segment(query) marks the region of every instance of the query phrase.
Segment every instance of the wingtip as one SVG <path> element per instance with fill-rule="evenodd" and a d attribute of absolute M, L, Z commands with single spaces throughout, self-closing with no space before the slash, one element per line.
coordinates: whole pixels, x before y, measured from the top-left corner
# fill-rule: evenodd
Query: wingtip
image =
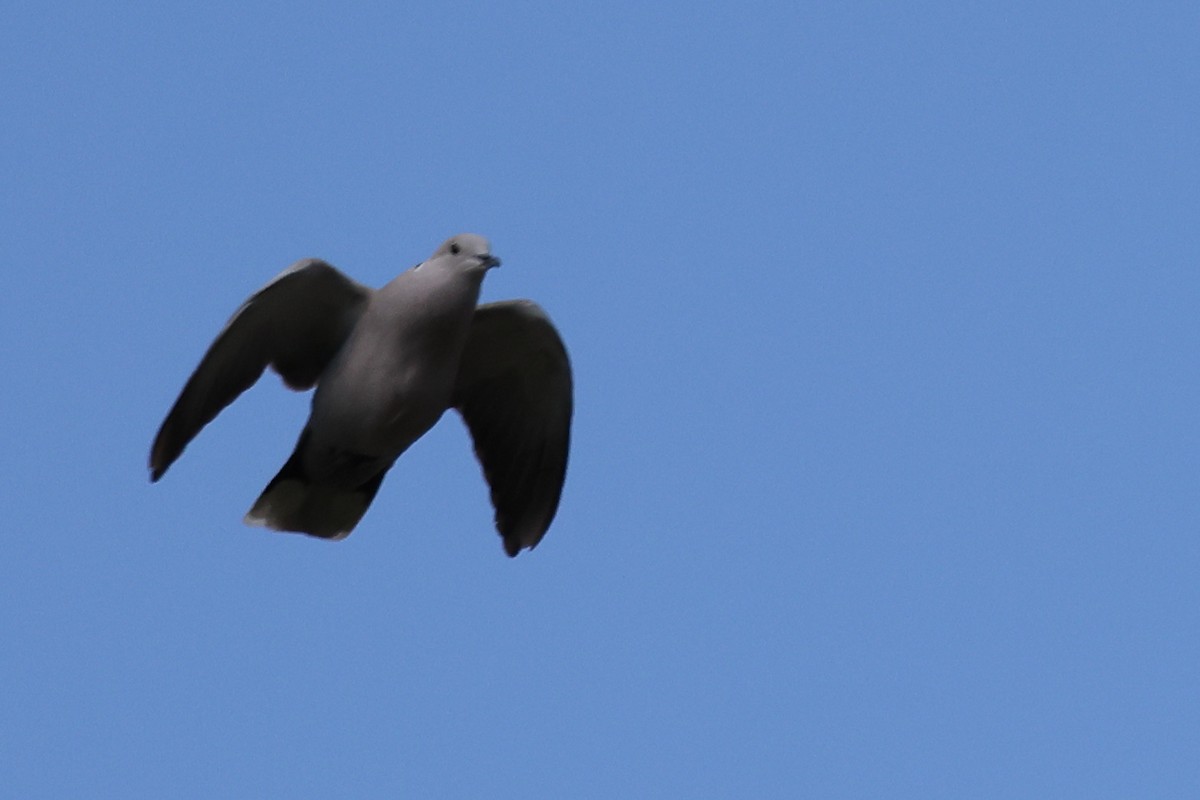
<path fill-rule="evenodd" d="M 513 534 L 506 535 L 502 533 L 503 548 L 508 557 L 514 558 L 524 550 L 531 551 L 537 547 L 544 535 L 544 530 L 542 534 L 531 538 L 525 535 Z"/>
<path fill-rule="evenodd" d="M 169 458 L 166 453 L 163 432 L 161 428 L 153 443 L 149 454 L 148 465 L 151 483 L 155 483 L 162 477 L 173 462 L 175 458 Z"/>

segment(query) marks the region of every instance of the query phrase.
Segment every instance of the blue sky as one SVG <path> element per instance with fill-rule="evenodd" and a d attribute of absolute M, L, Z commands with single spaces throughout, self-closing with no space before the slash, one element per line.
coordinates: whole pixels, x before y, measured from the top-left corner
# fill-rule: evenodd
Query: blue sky
<path fill-rule="evenodd" d="M 0 298 L 4 470 L 0 567 L 0 775 L 15 797 L 1194 797 L 1200 788 L 1200 486 L 1199 15 L 1193 3 L 611 4 L 163 4 L 10 3 L 1 14 L 0 237 L 8 265 Z M 290 452 L 308 404 L 269 375 L 206 429 L 159 485 L 149 485 L 144 464 L 155 429 L 212 337 L 243 299 L 298 257 L 321 256 L 367 284 L 380 285 L 464 229 L 488 235 L 505 266 L 487 277 L 483 298 L 533 297 L 554 316 L 571 351 L 577 388 L 573 451 L 559 518 L 537 551 L 505 559 L 464 427 L 452 414 L 401 459 L 354 536 L 336 544 L 244 528 L 239 519 Z"/>

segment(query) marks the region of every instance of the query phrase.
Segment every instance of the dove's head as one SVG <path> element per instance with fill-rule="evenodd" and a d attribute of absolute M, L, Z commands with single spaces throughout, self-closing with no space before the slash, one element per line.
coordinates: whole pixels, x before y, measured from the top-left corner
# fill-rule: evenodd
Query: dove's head
<path fill-rule="evenodd" d="M 433 258 L 446 258 L 449 264 L 471 271 L 485 272 L 486 270 L 500 265 L 500 260 L 491 253 L 488 239 L 476 234 L 464 233 L 452 237 L 444 242 L 433 254 Z"/>

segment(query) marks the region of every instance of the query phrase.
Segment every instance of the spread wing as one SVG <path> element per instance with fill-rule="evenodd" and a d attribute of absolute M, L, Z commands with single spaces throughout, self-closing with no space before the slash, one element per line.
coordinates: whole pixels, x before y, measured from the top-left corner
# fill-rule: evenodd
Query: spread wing
<path fill-rule="evenodd" d="M 358 284 L 324 261 L 309 258 L 294 264 L 247 300 L 235 313 L 211 345 L 165 419 L 152 446 L 149 461 L 152 482 L 160 478 L 202 428 L 261 376 L 268 365 L 278 372 L 289 387 L 297 390 L 311 388 L 352 331 L 372 291 Z"/>
<path fill-rule="evenodd" d="M 461 363 L 453 403 L 466 422 L 491 493 L 497 527 L 509 556 L 514 556 L 523 548 L 533 548 L 542 539 L 557 510 L 567 467 L 573 400 L 572 377 L 568 355 L 556 329 L 544 311 L 532 301 L 520 300 L 482 305 L 476 310 Z"/>

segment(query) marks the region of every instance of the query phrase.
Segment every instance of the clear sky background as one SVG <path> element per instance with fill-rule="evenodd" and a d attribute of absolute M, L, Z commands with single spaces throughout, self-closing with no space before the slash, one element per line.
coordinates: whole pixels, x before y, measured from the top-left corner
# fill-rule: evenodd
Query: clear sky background
<path fill-rule="evenodd" d="M 1062 3 L 266 3 L 8 3 L 0 15 L 0 242 L 1 246 L 0 780 L 11 797 L 944 797 L 1195 797 L 1200 790 L 1200 129 L 1200 14 L 1195 3 Z M 560 515 L 537 551 L 505 558 L 464 426 L 453 413 L 399 461 L 356 533 L 337 544 L 243 527 L 241 516 L 290 453 L 309 402 L 270 375 L 208 427 L 157 486 L 144 466 L 153 432 L 214 335 L 243 299 L 298 257 L 322 256 L 362 282 L 380 286 L 460 230 L 487 234 L 505 266 L 487 277 L 483 298 L 534 297 L 556 319 L 573 357 L 577 392 L 573 450 Z"/>

